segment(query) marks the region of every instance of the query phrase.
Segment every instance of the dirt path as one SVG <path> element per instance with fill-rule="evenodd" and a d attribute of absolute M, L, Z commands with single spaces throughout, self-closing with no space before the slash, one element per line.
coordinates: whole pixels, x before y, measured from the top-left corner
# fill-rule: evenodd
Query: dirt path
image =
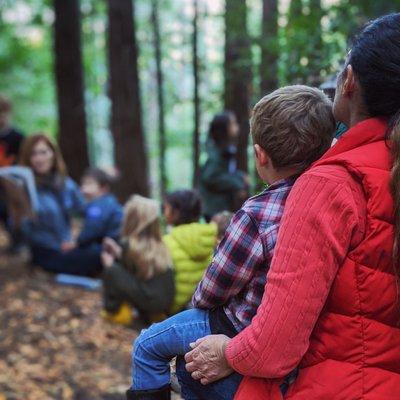
<path fill-rule="evenodd" d="M 39 271 L 31 272 L 20 262 L 2 257 L 0 261 L 0 400 L 52 400 L 56 399 L 91 400 L 99 399 L 110 400 L 124 399 L 124 393 L 129 384 L 131 342 L 138 335 L 135 331 L 107 323 L 100 318 L 101 302 L 100 292 L 90 292 L 82 289 L 55 284 L 50 276 Z"/>

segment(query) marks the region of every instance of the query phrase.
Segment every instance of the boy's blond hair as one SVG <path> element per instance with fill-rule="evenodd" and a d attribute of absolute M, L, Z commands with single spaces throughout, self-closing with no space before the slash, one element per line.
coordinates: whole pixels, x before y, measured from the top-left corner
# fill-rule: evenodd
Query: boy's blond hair
<path fill-rule="evenodd" d="M 173 264 L 168 250 L 162 239 L 159 210 L 159 204 L 154 200 L 143 197 L 139 195 L 133 195 L 127 202 L 124 207 L 124 218 L 122 226 L 121 236 L 126 240 L 128 244 L 125 255 L 125 260 L 129 268 L 131 264 L 136 268 L 136 272 L 139 277 L 143 279 L 150 279 L 154 276 L 166 271 Z"/>
<path fill-rule="evenodd" d="M 336 124 L 332 112 L 332 103 L 326 95 L 318 89 L 301 85 L 294 85 L 281 88 L 262 98 L 254 107 L 250 123 L 253 142 L 263 148 L 271 159 L 274 167 L 278 170 L 294 169 L 301 172 L 308 168 L 312 163 L 320 158 L 331 146 Z"/>

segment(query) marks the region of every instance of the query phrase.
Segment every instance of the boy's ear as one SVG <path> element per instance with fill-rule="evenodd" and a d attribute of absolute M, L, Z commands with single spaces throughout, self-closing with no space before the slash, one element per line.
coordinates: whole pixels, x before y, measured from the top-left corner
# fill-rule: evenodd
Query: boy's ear
<path fill-rule="evenodd" d="M 269 162 L 270 159 L 269 158 L 266 152 L 262 147 L 257 144 L 254 145 L 255 156 L 260 166 L 266 166 Z"/>
<path fill-rule="evenodd" d="M 342 94 L 347 97 L 351 96 L 355 89 L 356 83 L 355 78 L 354 71 L 351 65 L 346 66 L 346 75 L 343 82 L 342 89 Z"/>

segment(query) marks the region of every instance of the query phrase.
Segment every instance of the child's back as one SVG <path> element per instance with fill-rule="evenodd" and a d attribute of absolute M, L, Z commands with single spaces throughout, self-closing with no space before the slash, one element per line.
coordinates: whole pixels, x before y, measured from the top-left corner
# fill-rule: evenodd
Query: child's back
<path fill-rule="evenodd" d="M 122 206 L 112 194 L 105 194 L 90 201 L 86 204 L 84 221 L 82 230 L 78 238 L 79 245 L 83 246 L 95 243 L 100 244 L 104 237 L 109 237 L 117 240 L 119 237 L 123 215 Z"/>
<path fill-rule="evenodd" d="M 86 204 L 84 221 L 82 230 L 78 238 L 78 244 L 81 246 L 86 246 L 94 244 L 100 244 L 105 237 L 109 237 L 115 240 L 119 238 L 123 215 L 122 207 L 115 197 L 111 194 L 110 190 L 113 179 L 103 170 L 96 168 L 89 168 L 84 174 L 82 178 L 81 187 L 82 192 L 87 202 Z"/>
<path fill-rule="evenodd" d="M 173 227 L 170 233 L 164 236 L 164 240 L 170 252 L 174 268 L 175 284 L 175 296 L 171 312 L 174 313 L 183 309 L 190 300 L 196 287 L 203 275 L 212 258 L 217 236 L 217 228 L 215 224 L 190 223 Z"/>

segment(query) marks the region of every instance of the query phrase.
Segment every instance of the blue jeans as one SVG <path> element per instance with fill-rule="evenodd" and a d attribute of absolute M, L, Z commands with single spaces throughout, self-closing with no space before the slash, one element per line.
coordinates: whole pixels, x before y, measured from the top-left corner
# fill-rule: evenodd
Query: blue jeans
<path fill-rule="evenodd" d="M 170 383 L 170 368 L 169 363 L 172 358 L 180 355 L 182 356 L 190 350 L 189 344 L 200 338 L 211 334 L 208 311 L 197 309 L 191 309 L 177 314 L 170 318 L 162 322 L 153 325 L 147 329 L 143 330 L 139 337 L 136 339 L 132 356 L 132 364 L 133 368 L 132 375 L 132 389 L 137 390 L 148 390 L 161 388 Z M 232 380 L 232 385 L 225 386 L 230 388 L 226 396 L 222 396 L 223 390 L 220 391 L 219 397 L 206 397 L 209 399 L 231 399 L 236 390 L 239 385 L 241 378 L 237 373 L 226 379 Z M 188 396 L 184 399 L 199 399 L 202 397 L 194 397 L 188 393 Z M 216 384 L 212 384 L 202 387 L 210 387 Z"/>

